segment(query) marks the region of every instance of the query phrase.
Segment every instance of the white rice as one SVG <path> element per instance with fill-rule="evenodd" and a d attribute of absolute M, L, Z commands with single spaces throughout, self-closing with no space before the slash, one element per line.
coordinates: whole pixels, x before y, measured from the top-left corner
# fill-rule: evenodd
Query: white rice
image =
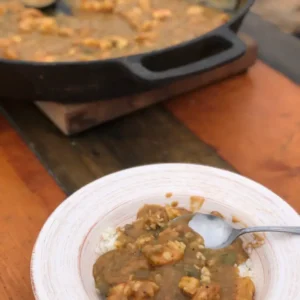
<path fill-rule="evenodd" d="M 105 253 L 114 249 L 115 249 L 115 244 L 118 234 L 116 230 L 116 229 L 109 227 L 100 235 L 100 239 L 97 245 L 95 250 L 96 254 L 101 255 Z"/>
<path fill-rule="evenodd" d="M 242 264 L 238 266 L 239 272 L 240 277 L 248 277 L 253 278 L 252 263 L 251 259 L 248 259 L 247 261 Z"/>
<path fill-rule="evenodd" d="M 115 243 L 118 236 L 117 230 L 110 227 L 105 230 L 100 236 L 100 238 L 99 242 L 96 247 L 95 251 L 97 255 L 101 255 L 105 253 L 114 249 L 115 249 Z M 252 263 L 251 259 L 248 259 L 247 261 L 242 264 L 238 266 L 239 272 L 240 277 L 248 277 L 253 278 Z"/>

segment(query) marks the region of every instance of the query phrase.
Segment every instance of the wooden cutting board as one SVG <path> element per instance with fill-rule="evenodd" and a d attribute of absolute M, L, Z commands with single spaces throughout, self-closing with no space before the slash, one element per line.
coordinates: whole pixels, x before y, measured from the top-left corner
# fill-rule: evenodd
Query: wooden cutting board
<path fill-rule="evenodd" d="M 247 70 L 256 61 L 257 55 L 257 46 L 254 40 L 247 36 L 241 34 L 241 38 L 247 46 L 247 51 L 242 57 L 232 62 L 213 70 L 174 82 L 167 86 L 136 95 L 90 103 L 65 105 L 54 102 L 36 102 L 36 104 L 43 113 L 66 135 L 70 135 L 78 133 L 105 122 L 162 101 L 196 89 L 238 74 Z"/>

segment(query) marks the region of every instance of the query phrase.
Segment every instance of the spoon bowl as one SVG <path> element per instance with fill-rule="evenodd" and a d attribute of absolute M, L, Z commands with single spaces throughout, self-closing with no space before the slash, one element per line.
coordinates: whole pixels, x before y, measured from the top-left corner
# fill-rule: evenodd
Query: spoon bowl
<path fill-rule="evenodd" d="M 230 245 L 240 236 L 247 233 L 262 232 L 280 232 L 291 233 L 300 235 L 300 227 L 279 227 L 273 226 L 253 227 L 238 229 L 236 229 L 230 224 L 222 218 L 213 215 L 207 214 L 196 213 L 191 215 L 185 215 L 178 217 L 171 222 L 175 224 L 185 219 L 189 221 L 188 224 L 191 229 L 200 235 L 201 235 L 204 240 L 205 246 L 206 248 L 215 249 L 219 249 L 228 247 Z"/>

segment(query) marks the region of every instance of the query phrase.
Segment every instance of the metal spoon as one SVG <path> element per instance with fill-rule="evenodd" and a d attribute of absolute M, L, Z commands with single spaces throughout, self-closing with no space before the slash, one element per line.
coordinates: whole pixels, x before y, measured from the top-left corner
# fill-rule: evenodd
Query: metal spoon
<path fill-rule="evenodd" d="M 56 7 L 54 8 L 58 11 L 60 11 L 67 15 L 72 15 L 72 11 L 68 4 L 64 3 L 66 2 L 62 0 L 22 0 L 22 2 L 25 6 L 41 10 L 46 10 L 51 8 L 52 7 Z"/>
<path fill-rule="evenodd" d="M 197 213 L 190 215 L 185 215 L 177 218 L 172 221 L 172 223 L 176 224 L 184 219 L 189 221 L 188 226 L 197 233 L 202 236 L 205 242 L 205 247 L 212 249 L 219 249 L 224 248 L 232 244 L 232 242 L 242 235 L 247 233 L 260 232 L 279 232 L 299 234 L 300 236 L 300 227 L 278 227 L 274 226 L 254 227 L 245 228 L 241 229 L 237 229 L 233 228 L 230 224 L 221 218 L 212 215 Z"/>

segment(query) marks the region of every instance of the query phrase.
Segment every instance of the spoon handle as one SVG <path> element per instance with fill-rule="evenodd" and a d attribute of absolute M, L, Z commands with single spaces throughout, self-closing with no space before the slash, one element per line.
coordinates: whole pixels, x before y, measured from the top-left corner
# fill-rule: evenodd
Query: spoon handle
<path fill-rule="evenodd" d="M 242 229 L 240 234 L 250 233 L 257 232 L 282 232 L 287 233 L 300 234 L 300 227 L 294 227 L 270 226 L 264 226 L 260 227 L 251 227 Z"/>

